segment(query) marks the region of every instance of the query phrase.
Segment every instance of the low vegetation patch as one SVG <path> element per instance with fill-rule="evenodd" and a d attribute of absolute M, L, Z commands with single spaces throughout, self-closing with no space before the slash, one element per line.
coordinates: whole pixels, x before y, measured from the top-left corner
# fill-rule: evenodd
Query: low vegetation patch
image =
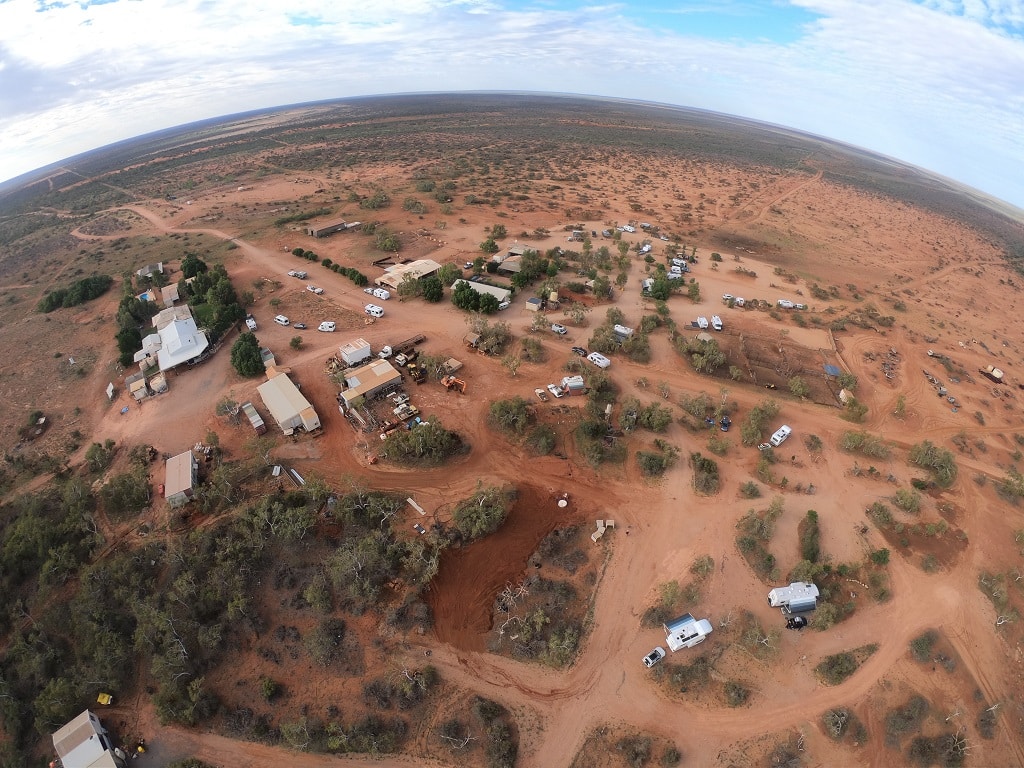
<path fill-rule="evenodd" d="M 765 432 L 771 420 L 777 416 L 779 411 L 779 406 L 777 402 L 771 399 L 766 399 L 750 411 L 740 426 L 740 431 L 743 444 L 749 446 L 753 446 L 763 442 Z"/>
<path fill-rule="evenodd" d="M 939 638 L 938 632 L 934 629 L 930 629 L 915 638 L 910 642 L 910 650 L 913 657 L 916 661 L 923 663 L 928 663 L 932 661 L 933 649 Z"/>
<path fill-rule="evenodd" d="M 737 522 L 737 528 L 740 532 L 736 540 L 737 547 L 755 574 L 765 582 L 771 582 L 777 578 L 776 558 L 766 549 L 774 533 L 775 523 L 784 510 L 784 501 L 781 496 L 774 498 L 767 508 L 757 511 L 751 509 Z"/>
<path fill-rule="evenodd" d="M 436 417 L 430 421 L 422 423 L 412 430 L 398 430 L 390 434 L 379 452 L 380 457 L 404 466 L 436 466 L 442 464 L 448 459 L 468 451 L 469 447 L 458 433 L 444 428 Z"/>
<path fill-rule="evenodd" d="M 510 437 L 517 438 L 523 437 L 535 420 L 535 415 L 532 407 L 521 397 L 516 397 L 511 399 L 494 401 L 489 407 L 488 424 L 493 428 Z"/>
<path fill-rule="evenodd" d="M 655 441 L 655 447 L 658 451 L 637 451 L 637 461 L 641 471 L 646 477 L 658 477 L 674 465 L 678 458 L 678 448 L 660 439 Z"/>
<path fill-rule="evenodd" d="M 849 741 L 854 746 L 862 746 L 867 740 L 868 736 L 867 729 L 853 711 L 848 708 L 842 707 L 828 710 L 822 716 L 821 721 L 827 735 L 835 741 Z"/>
<path fill-rule="evenodd" d="M 915 694 L 902 705 L 888 710 L 885 717 L 886 737 L 887 744 L 891 746 L 898 746 L 903 736 L 918 731 L 930 709 L 929 702 L 922 696 Z"/>
<path fill-rule="evenodd" d="M 694 577 L 682 587 L 676 579 L 659 585 L 659 601 L 645 611 L 641 621 L 642 626 L 653 628 L 661 626 L 680 615 L 687 608 L 702 600 L 707 580 L 714 571 L 714 560 L 707 554 L 696 559 L 688 571 Z"/>
<path fill-rule="evenodd" d="M 497 530 L 505 520 L 515 497 L 514 489 L 501 489 L 496 487 L 480 488 L 474 495 L 460 502 L 454 509 L 453 518 L 456 527 L 465 539 L 470 541 L 490 534 Z"/>
<path fill-rule="evenodd" d="M 690 454 L 689 463 L 693 471 L 693 488 L 700 495 L 715 495 L 720 489 L 720 481 L 718 465 L 713 459 L 704 456 L 698 451 Z"/>
<path fill-rule="evenodd" d="M 856 649 L 827 656 L 815 667 L 815 671 L 824 684 L 832 686 L 840 684 L 850 677 L 868 658 L 878 650 L 878 644 L 869 644 Z"/>
<path fill-rule="evenodd" d="M 949 488 L 957 479 L 958 470 L 954 457 L 951 451 L 939 447 L 926 440 L 911 447 L 908 458 L 911 463 L 928 471 L 936 484 L 943 488 Z"/>
<path fill-rule="evenodd" d="M 851 453 L 858 453 L 867 457 L 884 459 L 891 455 L 891 450 L 888 444 L 876 436 L 863 431 L 845 431 L 840 439 L 839 445 L 842 450 Z"/>
<path fill-rule="evenodd" d="M 83 304 L 106 293 L 113 284 L 113 278 L 108 275 L 97 275 L 76 281 L 66 288 L 57 288 L 46 294 L 39 302 L 37 308 L 38 312 L 49 313 L 60 308 L 68 308 Z"/>

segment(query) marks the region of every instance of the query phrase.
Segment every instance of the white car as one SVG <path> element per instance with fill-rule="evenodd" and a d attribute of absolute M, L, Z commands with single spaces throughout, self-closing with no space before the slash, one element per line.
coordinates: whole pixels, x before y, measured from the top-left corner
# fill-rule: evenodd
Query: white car
<path fill-rule="evenodd" d="M 334 332 L 336 328 L 335 322 L 331 321 L 324 321 L 318 326 L 318 330 L 324 332 Z"/>
<path fill-rule="evenodd" d="M 611 364 L 610 359 L 599 353 L 595 352 L 591 352 L 587 357 L 588 360 L 600 368 L 608 368 Z"/>
<path fill-rule="evenodd" d="M 512 304 L 508 301 L 502 301 L 504 302 L 500 302 L 498 306 L 498 310 L 501 311 L 506 309 Z"/>
<path fill-rule="evenodd" d="M 375 289 L 372 287 L 366 287 L 363 289 L 364 293 L 371 295 L 373 294 Z"/>
<path fill-rule="evenodd" d="M 666 651 L 661 646 L 656 647 L 642 659 L 645 667 L 650 668 L 652 667 L 666 657 Z"/>
<path fill-rule="evenodd" d="M 560 387 L 554 384 L 548 384 L 547 387 L 548 391 L 556 398 L 561 398 L 564 394 Z"/>
<path fill-rule="evenodd" d="M 290 325 L 290 321 L 288 317 L 282 315 L 278 315 L 274 317 L 274 322 L 280 325 L 285 326 Z"/>
<path fill-rule="evenodd" d="M 306 290 L 318 295 L 323 294 L 325 289 L 311 285 L 307 285 Z"/>
<path fill-rule="evenodd" d="M 730 294 L 723 294 L 722 297 L 722 301 L 726 303 L 727 303 L 735 298 Z"/>
<path fill-rule="evenodd" d="M 555 333 L 561 335 L 567 335 L 567 328 L 563 325 L 555 323 L 551 325 L 551 330 Z"/>

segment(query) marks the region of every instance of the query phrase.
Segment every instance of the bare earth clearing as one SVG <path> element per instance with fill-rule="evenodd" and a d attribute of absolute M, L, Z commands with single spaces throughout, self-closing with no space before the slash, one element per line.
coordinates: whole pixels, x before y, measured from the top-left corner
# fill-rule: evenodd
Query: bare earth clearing
<path fill-rule="evenodd" d="M 108 179 L 131 196 L 68 228 L 45 262 L 76 265 L 82 254 L 128 238 L 123 267 L 142 266 L 144 247 L 164 248 L 169 261 L 191 247 L 226 265 L 238 290 L 254 290 L 258 336 L 293 373 L 324 422 L 322 437 L 278 441 L 276 458 L 344 489 L 355 477 L 367 487 L 414 496 L 432 519 L 444 521 L 477 484 L 518 486 L 520 497 L 503 528 L 480 542 L 446 554 L 428 595 L 435 625 L 424 633 L 389 630 L 372 612 L 348 622 L 358 629 L 364 670 L 422 667 L 428 653 L 445 686 L 428 710 L 414 715 L 403 755 L 341 758 L 228 739 L 209 730 L 159 726 L 146 695 L 122 702 L 103 716 L 147 736 L 154 746 L 139 766 L 194 756 L 219 766 L 446 766 L 487 764 L 479 745 L 460 756 L 435 738 L 446 709 L 476 693 L 503 704 L 517 722 L 520 766 L 626 765 L 594 735 L 642 733 L 681 751 L 683 765 L 769 765 L 785 743 L 805 765 L 891 765 L 907 763 L 908 736 L 897 749 L 886 745 L 885 713 L 918 691 L 932 705 L 922 733 L 963 732 L 970 743 L 967 766 L 1024 765 L 1021 621 L 1003 623 L 979 586 L 979 572 L 1020 574 L 1022 513 L 995 488 L 1020 458 L 1024 330 L 1017 322 L 1020 280 L 992 239 L 951 218 L 832 180 L 826 156 L 789 169 L 604 147 L 547 154 L 525 183 L 528 162 L 496 164 L 469 135 L 431 145 L 421 162 L 384 148 L 376 159 L 354 139 L 351 165 L 291 166 L 274 148 L 252 155 L 244 168 L 207 158 L 201 182 L 168 200 L 149 183 Z M 723 317 L 722 348 L 758 381 L 701 376 L 670 345 L 665 328 L 651 333 L 652 361 L 644 366 L 616 356 L 608 373 L 624 395 L 670 406 L 678 418 L 680 397 L 703 393 L 739 404 L 726 455 L 718 458 L 722 490 L 710 498 L 695 494 L 686 456 L 707 450 L 708 434 L 673 423 L 661 438 L 681 449 L 681 460 L 659 480 L 644 479 L 632 454 L 654 441 L 648 432 L 629 437 L 627 462 L 594 469 L 574 450 L 575 400 L 538 402 L 532 391 L 562 377 L 571 345 L 585 345 L 611 305 L 633 325 L 655 308 L 639 291 L 646 264 L 633 253 L 628 283 L 576 328 L 557 311 L 549 319 L 570 325 L 567 337 L 538 332 L 549 361 L 523 364 L 514 378 L 497 360 L 465 350 L 466 315 L 449 303 L 388 300 L 384 319 L 364 324 L 365 293 L 341 275 L 288 253 L 298 246 L 377 278 L 371 238 L 354 233 L 314 241 L 296 224 L 273 226 L 274 218 L 323 206 L 335 217 L 380 221 L 401 235 L 399 259 L 426 258 L 460 264 L 479 255 L 486 228 L 498 223 L 536 248 L 570 247 L 562 228 L 577 222 L 597 231 L 632 220 L 650 222 L 696 250 L 701 299 L 669 298 L 670 317 L 682 328 L 699 315 Z M 124 392 L 113 340 L 117 290 L 80 307 L 40 316 L 30 310 L 43 289 L 70 281 L 70 269 L 35 273 L 12 251 L 0 265 L 0 331 L 7 354 L 0 368 L 3 423 L 17 426 L 34 407 L 52 416 L 50 432 L 20 450 L 59 453 L 80 433 L 74 464 L 90 442 L 147 443 L 175 455 L 215 431 L 228 457 L 244 455 L 251 431 L 215 416 L 221 398 L 259 403 L 256 380 L 243 380 L 231 369 L 227 347 L 201 366 L 170 376 L 170 392 L 138 406 Z M 461 433 L 473 448 L 467 456 L 437 469 L 412 471 L 366 462 L 377 435 L 356 434 L 339 412 L 323 363 L 339 344 L 361 335 L 375 349 L 418 332 L 430 353 L 464 360 L 465 396 L 429 383 L 408 390 L 421 411 Z M 785 622 L 765 601 L 767 589 L 736 548 L 737 520 L 779 494 L 785 505 L 769 547 L 779 563 L 779 585 L 800 559 L 796 528 L 809 508 L 820 515 L 822 551 L 835 563 L 863 561 L 872 550 L 890 548 L 888 601 L 874 601 L 865 585 L 848 583 L 855 614 L 826 631 L 781 632 L 768 639 L 769 653 L 756 656 L 723 622 L 748 610 L 768 630 Z M 589 531 L 598 518 L 617 522 L 586 554 L 600 568 L 587 632 L 574 665 L 561 670 L 487 651 L 497 593 L 531 575 L 530 557 L 546 534 L 578 522 Z M 716 625 L 707 643 L 666 660 L 680 665 L 703 653 L 719 654 L 712 681 L 742 680 L 750 696 L 735 709 L 712 697 L 674 692 L 639 660 L 665 636 L 640 624 L 665 581 L 687 581 L 690 565 L 705 554 L 715 563 L 697 602 L 684 608 Z M 347 713 L 361 710 L 359 677 L 327 674 L 303 654 L 274 669 L 292 691 L 271 709 L 257 699 L 254 682 L 269 668 L 252 638 L 232 663 L 207 676 L 223 701 L 265 709 L 277 724 L 336 705 Z M 949 490 L 924 492 L 917 516 L 893 512 L 907 526 L 946 519 L 948 531 L 903 545 L 874 526 L 864 510 L 926 474 L 907 462 L 907 449 L 926 440 L 954 451 L 960 477 Z M 760 499 L 743 498 L 739 487 L 756 477 L 759 452 L 741 444 L 738 423 L 768 395 L 782 406 L 771 428 L 788 423 L 794 430 Z M 558 435 L 557 454 L 537 458 L 486 426 L 489 403 L 519 394 Z M 460 161 L 492 168 L 460 179 L 448 214 L 427 194 L 425 215 L 401 209 L 418 173 L 429 175 Z M 857 398 L 868 408 L 863 424 L 846 422 L 821 368 L 826 362 L 858 377 Z M 825 687 L 813 670 L 823 657 L 872 643 L 879 649 L 842 684 Z M 136 546 L 142 521 L 164 535 L 173 515 L 160 499 L 137 521 L 103 530 L 111 545 Z M 832 741 L 822 725 L 822 713 L 841 706 L 855 712 L 868 734 L 864 743 Z M 894 446 L 890 459 L 871 459 L 838 449 L 849 430 L 865 430 Z M 803 328 L 795 314 L 724 306 L 722 294 L 807 303 Z M 909 655 L 910 642 L 935 628 L 955 664 L 919 663 Z M 260 601 L 268 627 L 305 621 L 268 588 Z M 523 294 L 491 320 L 507 321 L 516 337 L 530 334 Z M 485 205 L 467 204 L 464 197 L 515 186 L 517 175 L 527 193 Z M 346 198 L 388 189 L 391 207 L 366 212 Z M 789 394 L 787 380 L 797 373 L 812 382 L 813 394 L 804 402 Z M 999 704 L 992 738 L 979 736 L 978 714 Z M 937 396 L 921 369 L 941 377 L 960 406 Z M 1006 370 L 1009 383 L 997 387 L 977 372 L 989 363 Z M 891 325 L 868 321 L 828 330 L 839 317 L 895 317 Z M 311 326 L 303 333 L 271 323 L 278 312 Z M 321 297 L 284 273 L 306 268 Z M 1024 593 L 1009 575 L 1010 605 L 1024 606 Z M 322 319 L 339 323 L 334 335 L 313 331 Z M 951 357 L 951 370 L 926 355 L 929 349 Z M 101 393 L 110 380 L 120 392 L 112 404 Z M 662 263 L 669 245 L 654 238 L 654 253 Z M 10 427 L 1 436 L 9 452 L 18 438 Z M 804 444 L 810 434 L 822 439 L 820 454 Z M 880 368 L 887 358 L 897 361 L 891 379 Z M 306 345 L 293 351 L 288 340 L 301 333 Z M 421 519 L 406 506 L 404 528 Z M 565 510 L 554 504 L 564 491 L 572 501 Z"/>

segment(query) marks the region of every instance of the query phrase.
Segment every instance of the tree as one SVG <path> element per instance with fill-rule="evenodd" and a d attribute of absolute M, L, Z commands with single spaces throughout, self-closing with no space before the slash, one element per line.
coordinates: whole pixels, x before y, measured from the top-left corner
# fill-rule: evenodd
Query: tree
<path fill-rule="evenodd" d="M 687 290 L 688 298 L 695 303 L 699 302 L 701 297 L 700 286 L 695 280 L 689 284 Z"/>
<path fill-rule="evenodd" d="M 789 389 L 793 395 L 802 399 L 808 397 L 810 393 L 810 388 L 804 379 L 798 376 L 794 376 L 788 380 Z"/>
<path fill-rule="evenodd" d="M 294 336 L 290 341 L 290 347 L 294 350 L 300 350 L 303 345 L 303 340 L 302 336 Z"/>
<path fill-rule="evenodd" d="M 181 264 L 181 269 L 184 279 L 188 279 L 200 274 L 208 271 L 208 265 L 200 259 L 193 253 L 187 253 Z"/>
<path fill-rule="evenodd" d="M 396 252 L 400 250 L 401 246 L 401 242 L 397 234 L 384 227 L 379 227 L 375 232 L 375 247 L 379 250 L 386 252 Z"/>
<path fill-rule="evenodd" d="M 479 247 L 482 252 L 486 254 L 492 254 L 497 253 L 500 249 L 500 247 L 491 236 L 484 241 L 480 243 Z"/>
<path fill-rule="evenodd" d="M 429 302 L 434 303 L 440 302 L 443 298 L 444 290 L 444 283 L 442 279 L 436 276 L 432 276 L 422 280 L 422 294 L 424 299 Z"/>
<path fill-rule="evenodd" d="M 263 373 L 265 369 L 260 352 L 258 338 L 252 333 L 243 333 L 233 345 L 231 351 L 231 363 L 240 376 L 253 377 Z"/>
<path fill-rule="evenodd" d="M 578 326 L 583 323 L 587 313 L 591 312 L 590 308 L 578 301 L 574 301 L 571 305 L 564 310 L 564 315 L 571 320 L 573 324 Z"/>
<path fill-rule="evenodd" d="M 407 273 L 399 284 L 397 291 L 400 297 L 405 298 L 413 298 L 420 295 L 423 289 L 423 285 L 415 275 Z"/>
<path fill-rule="evenodd" d="M 443 286 L 450 286 L 458 279 L 462 277 L 462 271 L 456 264 L 447 263 L 442 266 L 437 276 Z"/>
<path fill-rule="evenodd" d="M 509 372 L 512 377 L 515 377 L 522 363 L 522 359 L 517 355 L 513 354 L 509 354 L 502 358 L 502 364 Z"/>
<path fill-rule="evenodd" d="M 495 240 L 502 239 L 507 237 L 507 230 L 504 224 L 493 224 L 489 232 L 491 238 Z"/>

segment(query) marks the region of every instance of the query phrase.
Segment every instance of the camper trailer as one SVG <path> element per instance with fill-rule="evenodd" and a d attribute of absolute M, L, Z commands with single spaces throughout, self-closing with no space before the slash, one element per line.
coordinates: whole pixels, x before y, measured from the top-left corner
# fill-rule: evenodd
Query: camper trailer
<path fill-rule="evenodd" d="M 779 607 L 784 614 L 796 614 L 815 610 L 819 591 L 815 584 L 808 582 L 795 582 L 785 587 L 772 588 L 768 595 L 768 604 L 773 607 Z"/>
<path fill-rule="evenodd" d="M 688 613 L 663 625 L 667 635 L 666 640 L 670 650 L 674 652 L 684 648 L 694 647 L 702 642 L 714 630 L 708 619 L 696 620 Z"/>
<path fill-rule="evenodd" d="M 792 430 L 789 426 L 783 425 L 772 435 L 769 441 L 772 447 L 779 447 L 791 434 Z"/>

